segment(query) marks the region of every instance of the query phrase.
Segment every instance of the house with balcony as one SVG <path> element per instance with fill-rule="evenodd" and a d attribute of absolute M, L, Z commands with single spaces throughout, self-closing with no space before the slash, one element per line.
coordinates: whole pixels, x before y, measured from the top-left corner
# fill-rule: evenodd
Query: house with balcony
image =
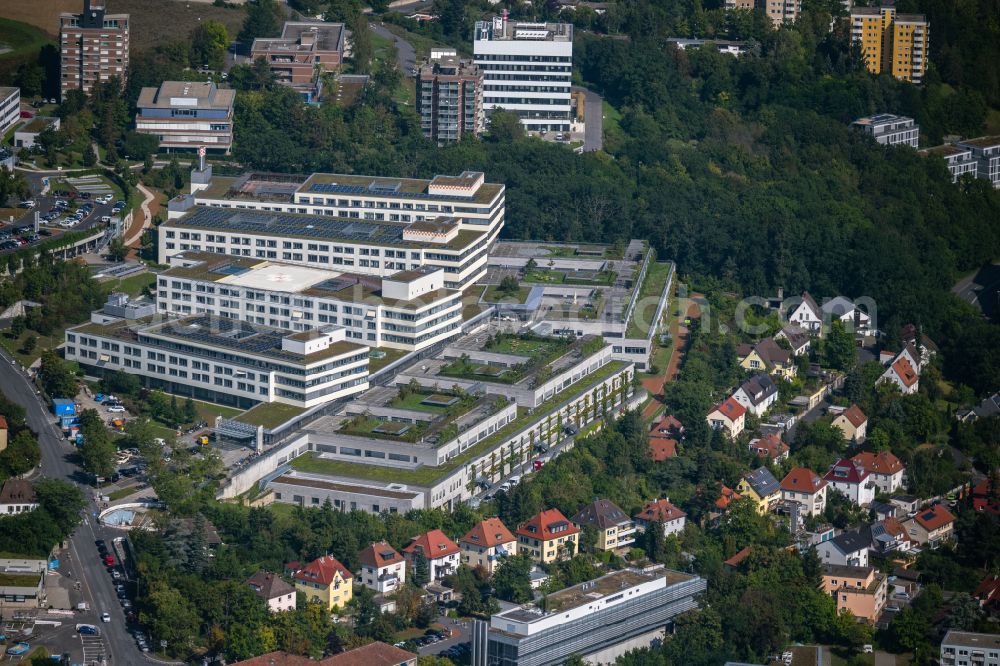
<path fill-rule="evenodd" d="M 293 575 L 295 589 L 303 593 L 308 602 L 322 604 L 326 609 L 343 608 L 353 598 L 353 574 L 341 563 L 335 558 L 329 555 L 324 555 L 308 564 Z"/>
<path fill-rule="evenodd" d="M 898 518 L 892 517 L 887 517 L 872 524 L 869 529 L 871 537 L 871 552 L 884 557 L 897 552 L 901 553 L 909 551 L 912 543 L 906 529 Z"/>
<path fill-rule="evenodd" d="M 503 557 L 517 555 L 517 539 L 509 530 L 499 518 L 493 517 L 482 520 L 470 529 L 458 542 L 461 549 L 461 562 L 471 567 L 482 567 L 492 576 Z"/>
<path fill-rule="evenodd" d="M 822 566 L 821 579 L 821 590 L 835 599 L 838 613 L 846 611 L 859 620 L 873 625 L 881 614 L 886 604 L 888 589 L 887 575 L 876 571 L 872 566 L 848 566 L 832 564 L 826 564 Z"/>
<path fill-rule="evenodd" d="M 686 520 L 686 513 L 671 503 L 668 498 L 653 500 L 647 503 L 641 511 L 633 517 L 638 532 L 644 532 L 653 524 L 660 524 L 664 535 L 679 534 L 683 531 Z"/>
<path fill-rule="evenodd" d="M 732 439 L 736 439 L 743 431 L 745 427 L 746 408 L 733 398 L 729 397 L 720 404 L 712 408 L 706 418 L 709 425 L 715 430 L 722 430 Z"/>
<path fill-rule="evenodd" d="M 359 553 L 358 557 L 361 567 L 358 577 L 359 582 L 381 595 L 387 595 L 395 592 L 405 584 L 406 576 L 406 565 L 403 556 L 385 541 L 380 541 L 370 545 Z"/>
<path fill-rule="evenodd" d="M 592 527 L 597 531 L 597 547 L 603 551 L 613 551 L 631 547 L 635 542 L 636 526 L 626 513 L 611 501 L 606 499 L 598 499 L 582 508 L 571 520 L 578 527 L 582 529 L 586 524 Z"/>
<path fill-rule="evenodd" d="M 1000 634 L 991 634 L 967 632 L 950 629 L 942 640 L 940 650 L 940 666 L 1000 666 Z"/>
<path fill-rule="evenodd" d="M 851 501 L 859 506 L 866 507 L 874 500 L 876 492 L 876 486 L 869 472 L 859 463 L 847 458 L 836 461 L 823 479 L 836 491 L 844 495 Z"/>
<path fill-rule="evenodd" d="M 781 497 L 783 501 L 794 502 L 800 505 L 803 514 L 807 516 L 816 516 L 822 513 L 825 509 L 827 490 L 827 483 L 812 470 L 804 467 L 793 467 L 781 481 Z"/>
<path fill-rule="evenodd" d="M 413 538 L 409 544 L 403 548 L 403 555 L 412 567 L 420 554 L 426 559 L 428 564 L 430 580 L 436 581 L 455 572 L 460 564 L 460 548 L 439 529 L 435 529 Z"/>
<path fill-rule="evenodd" d="M 579 528 L 574 525 L 557 509 L 548 509 L 540 512 L 518 527 L 517 531 L 518 541 L 518 552 L 527 555 L 537 562 L 545 564 L 569 558 L 577 553 L 579 545 Z"/>
<path fill-rule="evenodd" d="M 881 451 L 877 452 L 861 452 L 850 459 L 869 472 L 871 480 L 875 483 L 878 492 L 887 494 L 895 491 L 903 485 L 905 467 L 900 459 L 889 451 Z"/>
<path fill-rule="evenodd" d="M 780 484 L 769 470 L 765 467 L 761 467 L 744 475 L 737 486 L 736 491 L 743 497 L 749 497 L 756 503 L 758 513 L 763 514 L 771 510 L 780 499 L 781 493 Z"/>

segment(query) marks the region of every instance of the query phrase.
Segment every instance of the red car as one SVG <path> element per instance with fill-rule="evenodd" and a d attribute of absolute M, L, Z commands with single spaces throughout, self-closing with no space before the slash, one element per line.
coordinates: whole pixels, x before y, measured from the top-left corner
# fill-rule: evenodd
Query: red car
<path fill-rule="evenodd" d="M 113 566 L 116 564 L 115 559 L 112 555 L 108 554 L 104 556 L 103 561 L 106 566 Z"/>

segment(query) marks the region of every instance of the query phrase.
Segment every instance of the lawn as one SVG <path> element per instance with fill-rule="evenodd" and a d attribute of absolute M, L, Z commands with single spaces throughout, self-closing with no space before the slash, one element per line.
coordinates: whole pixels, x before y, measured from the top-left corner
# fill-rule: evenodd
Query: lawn
<path fill-rule="evenodd" d="M 225 418 L 233 418 L 243 413 L 241 409 L 195 400 L 193 400 L 200 420 L 208 422 L 210 426 L 214 424 L 215 418 L 220 415 Z"/>
<path fill-rule="evenodd" d="M 622 117 L 621 113 L 614 107 L 605 100 L 604 100 L 602 105 L 603 113 L 603 131 L 606 133 L 611 130 L 620 131 L 620 121 Z"/>
<path fill-rule="evenodd" d="M 533 269 L 527 271 L 523 278 L 523 282 L 547 284 L 562 284 L 566 278 L 566 273 L 561 271 L 557 271 L 546 269 Z"/>
<path fill-rule="evenodd" d="M 429 57 L 431 48 L 453 48 L 446 45 L 439 43 L 428 37 L 409 31 L 401 26 L 390 23 L 386 23 L 382 25 L 392 33 L 410 43 L 414 47 L 416 63 L 418 64 Z"/>
<path fill-rule="evenodd" d="M 108 495 L 109 501 L 115 501 L 129 496 L 138 492 L 136 487 L 132 486 L 132 487 L 123 488 L 113 492 Z"/>
<path fill-rule="evenodd" d="M 649 266 L 642 284 L 639 289 L 638 299 L 627 329 L 626 337 L 633 338 L 645 338 L 649 334 L 650 326 L 656 323 L 652 321 L 655 316 L 659 301 L 670 273 L 671 264 L 652 262 Z"/>
<path fill-rule="evenodd" d="M 392 404 L 393 408 L 421 411 L 437 414 L 441 414 L 447 411 L 447 407 L 431 404 L 424 404 L 424 401 L 431 397 L 432 393 L 415 392 L 407 395 L 401 400 Z M 442 395 L 444 396 L 434 396 L 449 399 L 456 397 L 454 396 Z"/>
<path fill-rule="evenodd" d="M 531 287 L 519 287 L 517 291 L 513 293 L 500 291 L 499 285 L 492 285 L 487 288 L 483 298 L 485 302 L 492 303 L 510 303 L 515 302 L 519 304 L 525 303 L 531 290 Z"/>
<path fill-rule="evenodd" d="M 35 587 L 38 583 L 39 579 L 39 575 L 22 575 L 16 574 L 0 573 L 0 585 L 7 586 L 12 586 Z"/>
<path fill-rule="evenodd" d="M 0 334 L 0 342 L 23 366 L 28 367 L 48 349 L 53 349 L 64 342 L 64 332 L 61 330 L 49 336 L 41 336 L 32 331 L 26 330 L 22 335 L 15 339 L 8 337 L 7 332 Z M 38 339 L 35 348 L 29 353 L 23 353 L 22 348 L 25 340 L 30 336 L 34 336 Z"/>
<path fill-rule="evenodd" d="M 299 415 L 305 411 L 303 408 L 276 402 L 270 403 L 261 403 L 236 417 L 235 420 L 252 425 L 260 425 L 267 429 L 272 429 Z"/>
<path fill-rule="evenodd" d="M 390 364 L 405 356 L 408 352 L 390 348 L 374 348 L 370 351 L 369 362 L 369 373 L 372 374 L 380 370 Z M 377 358 L 371 355 L 374 352 L 379 352 L 383 355 Z"/>
<path fill-rule="evenodd" d="M 49 41 L 47 35 L 36 27 L 32 25 L 7 18 L 0 18 L 0 50 L 4 51 L 0 55 L 0 60 L 19 58 L 39 49 Z M 3 12 L 6 16 L 7 12 L 5 8 Z"/>
<path fill-rule="evenodd" d="M 502 354 L 510 354 L 524 356 L 553 358 L 560 354 L 568 348 L 570 343 L 563 339 L 535 339 L 530 336 L 502 335 L 496 337 L 485 349 L 490 352 Z"/>
<path fill-rule="evenodd" d="M 149 272 L 144 272 L 137 274 L 111 281 L 106 284 L 111 285 L 111 291 L 119 292 L 123 291 L 133 297 L 137 297 L 141 295 L 146 287 L 154 287 L 156 280 L 156 275 Z"/>

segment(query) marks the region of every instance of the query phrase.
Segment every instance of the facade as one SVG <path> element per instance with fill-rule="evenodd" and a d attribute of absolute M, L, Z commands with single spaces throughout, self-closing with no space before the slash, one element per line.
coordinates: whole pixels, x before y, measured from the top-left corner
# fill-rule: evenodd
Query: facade
<path fill-rule="evenodd" d="M 978 162 L 973 156 L 972 150 L 954 145 L 945 144 L 940 146 L 920 150 L 919 154 L 924 157 L 935 155 L 943 159 L 954 184 L 966 173 L 976 178 Z"/>
<path fill-rule="evenodd" d="M 430 580 L 436 581 L 455 572 L 460 564 L 460 555 L 461 549 L 439 529 L 435 529 L 413 538 L 407 546 L 403 548 L 403 554 L 406 560 L 413 566 L 419 553 L 425 557 L 428 563 Z"/>
<path fill-rule="evenodd" d="M 517 555 L 517 539 L 507 528 L 499 518 L 494 517 L 482 520 L 470 529 L 471 530 L 458 541 L 462 552 L 461 562 L 473 568 L 482 567 L 492 576 L 502 557 Z"/>
<path fill-rule="evenodd" d="M 803 513 L 808 516 L 816 516 L 822 514 L 825 509 L 827 486 L 826 482 L 810 469 L 802 467 L 793 467 L 781 481 L 781 497 L 783 501 L 794 502 L 800 505 Z"/>
<path fill-rule="evenodd" d="M 942 640 L 940 651 L 940 662 L 942 666 L 1000 666 L 1000 634 L 986 634 L 949 630 Z"/>
<path fill-rule="evenodd" d="M 28 120 L 16 129 L 14 135 L 14 147 L 19 148 L 30 149 L 35 146 L 38 136 L 47 129 L 57 130 L 60 128 L 61 122 L 58 117 L 49 117 L 37 116 Z"/>
<path fill-rule="evenodd" d="M 416 104 L 424 135 L 440 144 L 459 141 L 465 134 L 478 135 L 483 131 L 485 120 L 483 105 L 483 74 L 473 63 L 460 60 L 454 51 L 432 52 L 431 58 L 418 70 Z"/>
<path fill-rule="evenodd" d="M 9 431 L 9 427 L 5 417 L 0 414 L 0 452 L 6 449 L 8 445 Z"/>
<path fill-rule="evenodd" d="M 322 604 L 329 610 L 336 608 L 343 608 L 353 597 L 352 581 L 353 575 L 344 565 L 330 555 L 324 555 L 308 564 L 293 575 L 296 590 L 302 592 L 309 602 Z"/>
<path fill-rule="evenodd" d="M 487 623 L 477 623 L 472 632 L 472 666 L 555 666 L 563 663 L 569 654 L 579 654 L 589 663 L 613 663 L 619 656 L 632 649 L 648 647 L 661 641 L 676 616 L 697 606 L 696 597 L 706 589 L 705 581 L 699 577 L 654 566 L 644 569 L 626 569 L 547 595 L 546 611 L 529 604 L 494 614 Z"/>
<path fill-rule="evenodd" d="M 483 74 L 483 106 L 487 113 L 499 108 L 516 113 L 527 131 L 544 132 L 569 132 L 572 121 L 571 98 L 571 79 L 573 48 L 573 24 L 555 23 L 525 23 L 508 21 L 505 11 L 504 16 L 476 23 L 474 38 L 474 61 Z"/>
<path fill-rule="evenodd" d="M 343 24 L 312 21 L 288 21 L 284 23 L 281 38 L 256 38 L 251 45 L 251 58 L 255 61 L 262 57 L 268 64 L 273 74 L 280 83 L 294 87 L 313 84 L 317 71 L 336 71 L 341 65 L 346 49 L 346 32 Z"/>
<path fill-rule="evenodd" d="M 406 575 L 406 566 L 404 558 L 384 540 L 370 545 L 359 553 L 358 558 L 361 565 L 358 581 L 378 594 L 387 595 L 395 592 L 405 585 Z"/>
<path fill-rule="evenodd" d="M 48 561 L 44 559 L 17 559 L 1 558 L 0 563 L 0 601 L 2 605 L 0 612 L 4 618 L 8 618 L 15 613 L 45 607 L 47 601 L 45 592 Z"/>
<path fill-rule="evenodd" d="M 217 88 L 214 83 L 170 81 L 165 81 L 157 88 L 143 88 L 137 101 L 136 132 L 156 136 L 161 150 L 195 150 L 203 146 L 208 150 L 230 153 L 233 139 L 233 112 L 236 90 Z"/>
<path fill-rule="evenodd" d="M 18 478 L 8 478 L 0 489 L 0 516 L 31 512 L 39 506 L 37 496 L 33 487 L 29 481 Z"/>
<path fill-rule="evenodd" d="M 746 410 L 734 397 L 729 397 L 719 405 L 713 408 L 707 416 L 708 425 L 716 430 L 722 430 L 728 434 L 731 439 L 738 437 L 744 430 Z"/>
<path fill-rule="evenodd" d="M 444 270 L 430 267 L 397 272 L 385 278 L 208 252 L 185 252 L 170 258 L 174 267 L 159 274 L 157 282 L 157 308 L 162 315 L 181 316 L 204 314 L 297 332 L 341 326 L 345 331 L 345 340 L 372 347 L 385 347 L 407 351 L 418 351 L 460 334 L 462 319 L 461 292 L 445 288 Z"/>
<path fill-rule="evenodd" d="M 0 136 L 4 135 L 9 130 L 20 122 L 20 89 L 16 87 L 0 87 Z"/>
<path fill-rule="evenodd" d="M 881 614 L 886 604 L 888 585 L 886 574 L 878 573 L 874 568 L 866 566 L 861 567 L 827 564 L 822 567 L 821 578 L 821 589 L 835 599 L 838 613 L 846 610 L 857 619 L 873 625 Z"/>
<path fill-rule="evenodd" d="M 801 0 L 762 0 L 761 6 L 772 23 L 775 28 L 787 23 L 792 23 L 797 20 L 801 9 Z"/>
<path fill-rule="evenodd" d="M 866 416 L 855 403 L 836 416 L 832 421 L 832 425 L 840 429 L 846 440 L 857 442 L 858 444 L 863 443 L 866 437 L 868 420 Z"/>
<path fill-rule="evenodd" d="M 830 469 L 824 477 L 825 481 L 836 491 L 844 495 L 851 501 L 859 506 L 866 507 L 874 500 L 876 492 L 876 486 L 869 473 L 861 464 L 849 459 L 839 459 Z"/>
<path fill-rule="evenodd" d="M 597 548 L 603 551 L 611 551 L 631 547 L 635 542 L 636 526 L 624 511 L 608 499 L 598 499 L 582 508 L 571 520 L 578 527 L 582 529 L 585 525 L 589 525 L 597 531 Z"/>
<path fill-rule="evenodd" d="M 742 344 L 737 349 L 737 356 L 741 367 L 752 372 L 765 372 L 776 375 L 787 380 L 793 380 L 797 372 L 797 367 L 793 359 L 792 353 L 782 348 L 776 343 L 774 338 L 767 338 L 754 345 Z"/>
<path fill-rule="evenodd" d="M 774 340 L 786 340 L 791 348 L 791 352 L 793 356 L 800 356 L 809 352 L 811 345 L 811 337 L 807 331 L 795 325 L 789 324 L 783 328 L 774 335 Z"/>
<path fill-rule="evenodd" d="M 129 14 L 107 14 L 103 0 L 83 0 L 83 12 L 79 14 L 65 13 L 60 14 L 60 52 L 61 74 L 60 88 L 63 98 L 69 90 L 78 89 L 89 95 L 95 85 L 117 76 L 123 84 L 127 75 L 129 60 Z"/>
<path fill-rule="evenodd" d="M 247 583 L 258 597 L 262 599 L 271 613 L 296 610 L 296 589 L 276 574 L 264 571 L 259 571 L 248 579 Z"/>
<path fill-rule="evenodd" d="M 756 504 L 758 513 L 763 514 L 768 512 L 781 497 L 781 486 L 767 467 L 761 467 L 742 477 L 736 489 L 741 496 L 751 498 Z"/>
<path fill-rule="evenodd" d="M 937 504 L 927 509 L 919 511 L 914 517 L 905 521 L 903 525 L 907 532 L 909 539 L 919 545 L 935 548 L 943 542 L 951 539 L 954 533 L 954 517 L 943 504 Z"/>
<path fill-rule="evenodd" d="M 900 459 L 890 452 L 885 451 L 879 452 L 862 452 L 854 456 L 852 460 L 860 465 L 869 473 L 879 492 L 887 494 L 894 492 L 902 486 L 905 473 L 905 467 Z"/>
<path fill-rule="evenodd" d="M 544 564 L 570 558 L 578 552 L 580 530 L 576 527 L 557 509 L 548 509 L 537 514 L 517 528 L 518 544 L 518 553 L 527 555 L 537 562 Z"/>
<path fill-rule="evenodd" d="M 808 332 L 813 335 L 817 335 L 821 334 L 824 321 L 822 311 L 813 298 L 808 292 L 803 292 L 798 303 L 790 311 L 788 315 L 788 319 L 791 324 L 800 329 Z"/>
<path fill-rule="evenodd" d="M 1000 189 L 1000 136 L 991 136 L 956 142 L 957 147 L 971 151 L 973 158 L 976 162 L 976 177 L 986 180 L 992 184 L 994 188 Z"/>
<path fill-rule="evenodd" d="M 873 116 L 861 118 L 852 123 L 852 128 L 856 129 L 871 137 L 880 145 L 907 145 L 914 148 L 918 148 L 919 138 L 919 127 L 912 118 L 887 114 L 881 114 Z"/>
<path fill-rule="evenodd" d="M 686 513 L 675 506 L 667 499 L 658 499 L 647 503 L 641 512 L 634 516 L 634 522 L 638 531 L 643 532 L 655 523 L 659 523 L 662 527 L 664 535 L 679 534 L 683 531 L 686 520 Z"/>
<path fill-rule="evenodd" d="M 929 36 L 929 24 L 922 15 L 897 15 L 895 6 L 877 7 L 855 7 L 850 11 L 852 42 L 860 45 L 867 68 L 873 74 L 888 73 L 898 79 L 918 84 L 922 82 L 927 63 Z"/>
<path fill-rule="evenodd" d="M 844 532 L 815 546 L 821 561 L 825 564 L 830 564 L 847 566 L 868 567 L 869 549 L 871 544 L 870 532 L 866 527 L 860 530 Z"/>
<path fill-rule="evenodd" d="M 344 341 L 344 328 L 332 328 L 294 333 L 203 314 L 164 322 L 118 320 L 107 324 L 91 323 L 69 329 L 65 332 L 64 358 L 77 362 L 93 376 L 102 376 L 109 371 L 121 371 L 139 376 L 148 387 L 163 388 L 167 392 L 244 408 L 263 402 L 278 402 L 306 408 L 360 393 L 368 388 L 368 347 Z"/>

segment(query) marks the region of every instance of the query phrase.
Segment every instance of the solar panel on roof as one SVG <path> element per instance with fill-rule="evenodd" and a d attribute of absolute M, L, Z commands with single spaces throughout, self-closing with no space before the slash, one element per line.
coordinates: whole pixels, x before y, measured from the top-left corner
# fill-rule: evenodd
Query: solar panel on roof
<path fill-rule="evenodd" d="M 936 515 L 934 511 L 926 511 L 922 517 L 923 520 L 928 521 L 933 519 Z"/>

